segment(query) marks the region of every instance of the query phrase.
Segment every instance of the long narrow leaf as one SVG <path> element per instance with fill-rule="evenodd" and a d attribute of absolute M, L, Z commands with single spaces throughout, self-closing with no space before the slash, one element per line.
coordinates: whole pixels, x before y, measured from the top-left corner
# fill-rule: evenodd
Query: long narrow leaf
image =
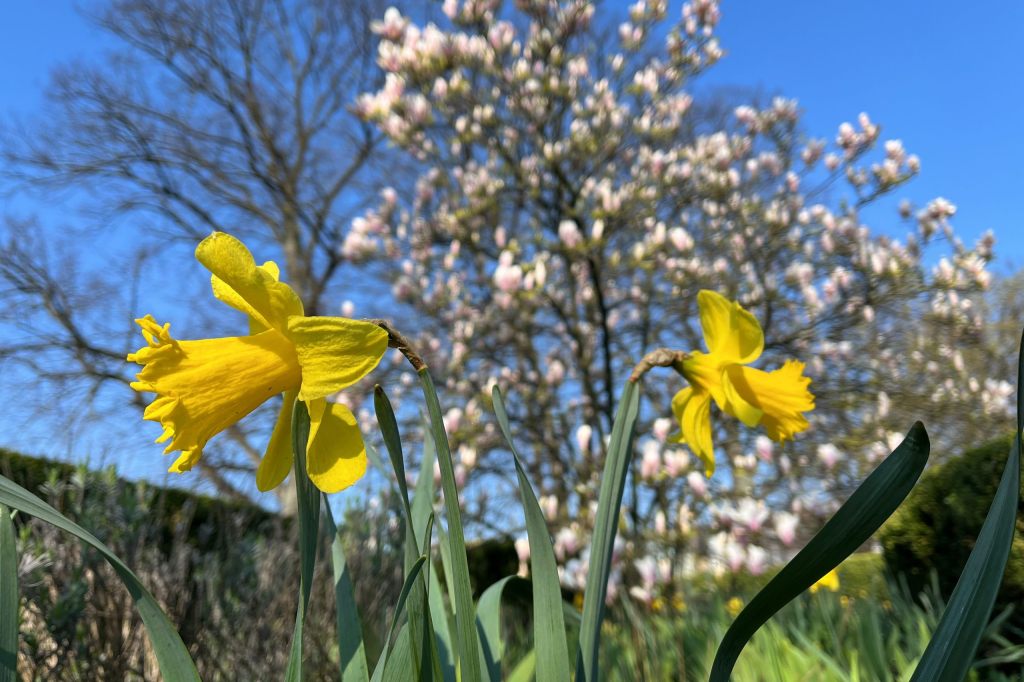
<path fill-rule="evenodd" d="M 506 682 L 533 682 L 536 663 L 536 653 L 532 650 L 525 655 L 510 673 Z"/>
<path fill-rule="evenodd" d="M 504 648 L 500 630 L 501 614 L 501 603 L 504 590 L 508 583 L 518 577 L 513 575 L 503 578 L 489 586 L 482 594 L 477 605 L 476 617 L 485 669 L 491 682 L 500 682 L 501 678 L 502 658 Z"/>
<path fill-rule="evenodd" d="M 0 503 L 40 519 L 75 536 L 97 550 L 118 574 L 134 601 L 146 628 L 164 680 L 171 682 L 199 680 L 198 673 L 188 651 L 174 627 L 156 601 L 134 573 L 103 543 L 88 531 L 65 517 L 52 507 L 8 479 L 0 476 Z"/>
<path fill-rule="evenodd" d="M 450 575 L 453 588 L 452 598 L 455 604 L 456 630 L 456 639 L 458 643 L 458 658 L 462 682 L 480 682 L 482 678 L 479 656 L 479 645 L 476 631 L 471 586 L 469 578 L 468 563 L 458 495 L 450 449 L 435 388 L 428 370 L 424 367 L 419 372 L 440 468 L 446 515 L 451 566 L 449 575 L 446 568 L 446 578 Z"/>
<path fill-rule="evenodd" d="M 959 681 L 966 677 L 990 617 L 1009 557 L 1015 530 L 1020 488 L 1021 466 L 1021 432 L 1024 427 L 1024 338 L 1018 359 L 1017 429 L 1000 483 L 976 542 L 933 636 L 920 661 L 911 680 L 944 681 Z"/>
<path fill-rule="evenodd" d="M 10 510 L 6 505 L 0 504 L 0 682 L 15 682 L 17 678 L 17 660 L 19 625 L 19 593 L 17 577 L 18 561 L 13 523 Z"/>
<path fill-rule="evenodd" d="M 402 446 L 396 418 L 390 401 L 381 387 L 377 385 L 374 390 L 374 403 L 377 420 L 396 478 L 399 489 L 402 506 L 402 510 L 405 514 L 407 543 L 411 543 L 413 552 L 412 561 L 408 561 L 407 551 L 407 566 L 411 564 L 420 553 L 417 544 L 416 533 L 411 523 L 412 515 L 410 504 Z"/>
<path fill-rule="evenodd" d="M 517 474 L 521 499 L 525 513 L 530 553 L 531 577 L 533 588 L 534 646 L 536 654 L 536 674 L 538 682 L 561 682 L 570 678 L 570 673 L 561 590 L 556 561 L 546 522 L 512 439 L 508 416 L 500 390 L 496 385 L 492 391 L 493 403 L 499 426 L 513 455 Z"/>
<path fill-rule="evenodd" d="M 630 380 L 623 391 L 614 421 L 600 490 L 586 583 L 575 678 L 579 682 L 598 680 L 598 647 L 601 623 L 603 618 L 615 536 L 618 528 L 621 504 L 631 457 L 632 436 L 639 408 L 639 386 Z"/>
<path fill-rule="evenodd" d="M 868 477 L 825 525 L 807 544 L 750 602 L 741 612 L 726 633 L 718 649 L 710 675 L 710 682 L 727 682 L 740 652 L 756 631 L 781 608 L 838 565 L 868 539 L 896 509 L 916 483 L 928 459 L 929 441 L 923 424 L 916 422 L 901 444 Z"/>
<path fill-rule="evenodd" d="M 342 682 L 368 682 L 369 674 L 364 645 L 361 622 L 356 605 L 353 584 L 347 567 L 342 540 L 329 505 L 325 505 L 327 529 L 332 539 L 331 550 L 336 610 L 336 637 L 339 649 L 340 665 Z"/>
<path fill-rule="evenodd" d="M 436 570 L 427 570 L 428 602 L 432 627 L 434 631 L 438 665 L 443 682 L 456 682 L 455 665 L 451 635 L 453 616 L 446 605 Z M 435 456 L 435 450 L 427 421 L 424 426 L 423 452 L 411 506 L 414 529 L 418 537 L 425 537 L 423 548 L 424 553 L 429 553 L 431 545 L 427 531 L 428 523 L 433 524 L 433 509 L 435 493 L 433 471 Z"/>
<path fill-rule="evenodd" d="M 404 612 L 407 599 L 417 581 L 419 573 L 427 559 L 427 556 L 420 556 L 407 575 L 400 593 L 384 645 L 372 678 L 374 682 L 381 680 L 386 667 L 390 648 L 398 625 Z M 406 648 L 406 654 L 410 650 Z"/>
<path fill-rule="evenodd" d="M 422 543 L 426 559 L 423 570 L 423 576 L 420 582 L 422 586 L 422 595 L 417 597 L 416 610 L 410 607 L 410 618 L 416 617 L 421 623 L 421 632 L 425 634 L 420 645 L 419 661 L 420 665 L 420 681 L 425 682 L 444 679 L 438 645 L 433 626 L 429 604 L 429 600 L 431 565 L 429 554 L 432 541 L 432 533 L 434 518 L 433 513 L 429 516 Z"/>
<path fill-rule="evenodd" d="M 403 549 L 406 554 L 406 565 L 403 570 L 409 571 L 420 555 L 420 544 L 416 537 L 416 529 L 413 525 L 413 510 L 409 503 L 409 484 L 406 480 L 406 459 L 401 451 L 401 437 L 398 432 L 398 422 L 395 418 L 391 403 L 383 389 L 379 385 L 374 387 L 374 408 L 377 414 L 377 420 L 398 486 L 398 495 L 400 499 L 403 524 L 406 528 L 406 542 Z M 409 620 L 408 625 L 411 651 L 421 652 L 427 639 L 423 627 L 423 617 L 427 609 L 427 587 L 425 577 L 414 587 L 409 599 Z M 419 665 L 424 662 L 418 658 L 413 660 L 413 677 L 423 678 Z"/>
<path fill-rule="evenodd" d="M 287 682 L 300 682 L 302 678 L 302 657 L 304 620 L 309 600 L 316 559 L 319 528 L 321 494 L 308 477 L 306 466 L 306 445 L 310 428 L 310 418 L 305 403 L 297 400 L 294 404 L 292 426 L 292 443 L 295 460 L 294 465 L 294 476 L 296 488 L 299 526 L 300 572 L 300 593 L 286 678 Z"/>
<path fill-rule="evenodd" d="M 418 537 L 422 537 L 429 516 L 433 514 L 435 494 L 433 470 L 435 459 L 435 450 L 432 436 L 429 432 L 429 423 L 423 423 L 424 431 L 426 435 L 423 442 L 423 451 L 411 505 L 411 509 L 414 531 Z"/>
<path fill-rule="evenodd" d="M 381 682 L 409 682 L 413 680 L 422 681 L 418 679 L 413 668 L 412 653 L 408 626 L 403 626 L 400 630 L 392 650 L 392 655 L 388 657 L 385 667 L 380 678 Z"/>
<path fill-rule="evenodd" d="M 392 406 L 383 389 L 378 384 L 374 392 L 374 402 L 377 419 L 397 480 L 401 499 L 405 531 L 405 572 L 409 571 L 421 553 L 409 498 L 404 459 L 397 422 Z M 427 601 L 428 576 L 426 571 L 419 582 L 413 587 L 408 606 L 409 614 L 408 625 L 411 649 L 422 654 L 414 663 L 414 671 L 420 680 L 433 674 L 433 666 L 436 659 L 437 646 L 434 638 Z M 426 531 L 429 542 L 431 520 Z M 423 553 L 429 555 L 429 545 Z M 423 670 L 418 666 L 427 666 Z"/>

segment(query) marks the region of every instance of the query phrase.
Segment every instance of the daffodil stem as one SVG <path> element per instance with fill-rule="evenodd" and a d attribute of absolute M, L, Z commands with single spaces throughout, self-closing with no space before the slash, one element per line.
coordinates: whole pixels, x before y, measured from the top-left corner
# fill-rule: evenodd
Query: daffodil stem
<path fill-rule="evenodd" d="M 655 367 L 670 367 L 682 362 L 687 359 L 688 355 L 686 352 L 665 348 L 659 348 L 645 355 L 633 370 L 629 378 L 629 382 L 636 383 L 649 371 Z"/>
<path fill-rule="evenodd" d="M 399 350 L 407 359 L 417 372 L 426 369 L 427 365 L 420 355 L 415 351 L 407 338 L 394 328 L 390 321 L 382 319 L 374 319 L 369 321 L 378 326 L 388 333 L 388 346 Z"/>

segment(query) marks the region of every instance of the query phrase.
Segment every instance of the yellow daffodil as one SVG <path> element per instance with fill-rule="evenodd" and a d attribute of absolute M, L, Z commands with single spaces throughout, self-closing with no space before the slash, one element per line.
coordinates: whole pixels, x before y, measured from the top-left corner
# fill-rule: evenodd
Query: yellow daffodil
<path fill-rule="evenodd" d="M 803 375 L 804 363 L 792 360 L 786 361 L 781 368 L 768 372 L 746 366 L 761 355 L 764 345 L 763 332 L 756 318 L 738 304 L 712 291 L 704 290 L 697 294 L 700 320 L 708 353 L 694 351 L 675 365 L 691 385 L 674 395 L 672 409 L 680 424 L 682 430 L 671 439 L 675 442 L 685 442 L 704 463 L 706 476 L 712 476 L 715 466 L 710 407 L 712 398 L 720 409 L 750 427 L 763 425 L 770 439 L 780 442 L 807 428 L 809 424 L 802 413 L 814 409 L 814 397 L 807 388 L 811 380 Z"/>
<path fill-rule="evenodd" d="M 810 588 L 810 593 L 816 593 L 819 589 L 824 588 L 832 592 L 838 592 L 840 585 L 837 569 L 833 569 L 823 576 L 814 584 Z"/>
<path fill-rule="evenodd" d="M 279 279 L 279 268 L 271 260 L 258 266 L 244 244 L 226 233 L 214 233 L 198 245 L 195 258 L 210 271 L 214 297 L 249 316 L 249 336 L 196 340 L 174 340 L 169 331 L 170 323 L 161 325 L 150 315 L 136 320 L 148 345 L 126 358 L 143 366 L 131 388 L 157 394 L 144 412 L 144 419 L 158 422 L 165 430 L 156 443 L 170 440 L 164 452 L 182 451 L 168 471 L 181 473 L 198 463 L 205 445 L 213 436 L 236 423 L 271 397 L 283 393 L 285 397 L 265 454 L 258 468 L 256 482 L 261 491 L 271 490 L 285 480 L 292 464 L 291 433 L 292 407 L 296 399 L 305 401 L 311 420 L 306 452 L 306 468 L 313 483 L 324 492 L 335 492 L 354 484 L 366 471 L 366 453 L 360 430 L 350 408 L 325 398 L 360 380 L 377 366 L 388 345 L 388 334 L 374 323 L 334 317 L 306 317 L 298 294 Z"/>

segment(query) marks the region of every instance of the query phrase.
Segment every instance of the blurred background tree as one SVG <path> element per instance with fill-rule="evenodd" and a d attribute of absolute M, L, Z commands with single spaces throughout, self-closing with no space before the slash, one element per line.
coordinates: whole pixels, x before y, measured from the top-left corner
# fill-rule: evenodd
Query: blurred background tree
<path fill-rule="evenodd" d="M 940 197 L 918 208 L 904 202 L 892 217 L 907 224 L 903 239 L 875 232 L 863 215 L 919 172 L 920 161 L 864 114 L 840 126 L 833 141 L 807 136 L 796 101 L 694 97 L 694 84 L 723 54 L 714 33 L 719 16 L 717 2 L 698 0 L 683 5 L 681 20 L 669 22 L 667 2 L 637 2 L 627 10 L 580 1 L 533 0 L 508 8 L 494 2 L 446 2 L 444 27 L 389 11 L 376 29 L 385 84 L 359 98 L 360 111 L 425 168 L 413 193 L 365 214 L 374 234 L 384 222 L 399 247 L 403 267 L 392 269 L 396 298 L 424 318 L 421 337 L 445 366 L 453 426 L 466 473 L 507 479 L 509 466 L 487 418 L 490 385 L 502 386 L 554 530 L 567 584 L 581 586 L 591 503 L 595 499 L 618 390 L 634 363 L 652 348 L 702 349 L 695 304 L 697 291 L 708 287 L 741 301 L 762 323 L 766 336 L 764 368 L 794 357 L 806 362 L 817 404 L 810 430 L 782 448 L 727 419 L 715 420 L 720 474 L 706 483 L 686 449 L 665 439 L 675 429 L 668 403 L 683 381 L 664 372 L 645 381 L 648 408 L 637 435 L 622 569 L 646 600 L 674 573 L 694 569 L 693 556 L 711 558 L 703 567 L 761 572 L 812 531 L 918 418 L 929 425 L 938 460 L 1005 423 L 1012 389 L 992 359 L 1012 353 L 987 334 L 982 295 L 990 283 L 991 234 L 969 248 L 952 231 L 953 204 Z M 483 518 L 501 518 L 502 488 L 491 486 L 472 499 Z"/>
<path fill-rule="evenodd" d="M 93 21 L 117 40 L 107 59 L 69 65 L 53 73 L 46 115 L 27 124 L 6 126 L 3 137 L 3 175 L 9 192 L 78 193 L 94 221 L 73 231 L 35 221 L 8 220 L 4 236 L 1 360 L 26 365 L 30 382 L 49 381 L 60 394 L 83 389 L 85 411 L 109 385 L 116 396 L 144 404 L 123 388 L 135 371 L 123 358 L 141 338 L 127 321 L 146 312 L 154 289 L 179 297 L 189 284 L 152 256 L 180 244 L 185 252 L 212 230 L 228 231 L 279 260 L 284 278 L 300 293 L 308 314 L 338 314 L 341 269 L 352 259 L 342 246 L 351 221 L 386 182 L 399 182 L 403 169 L 380 144 L 383 136 L 353 114 L 354 97 L 380 79 L 370 22 L 383 12 L 384 3 L 347 0 L 116 0 L 90 7 Z M 265 442 L 242 428 L 232 428 L 229 443 L 217 443 L 198 466 L 221 494 L 239 497 L 254 489 L 232 471 L 253 472 Z M 212 327 L 230 333 L 216 314 L 201 315 L 188 326 L 174 325 L 193 339 Z M 260 437 L 266 425 L 257 419 Z"/>

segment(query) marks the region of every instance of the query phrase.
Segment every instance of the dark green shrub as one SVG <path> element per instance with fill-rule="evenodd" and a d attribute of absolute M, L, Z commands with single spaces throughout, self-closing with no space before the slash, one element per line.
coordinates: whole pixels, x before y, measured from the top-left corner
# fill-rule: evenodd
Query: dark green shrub
<path fill-rule="evenodd" d="M 0 473 L 32 491 L 71 519 L 89 529 L 129 564 L 168 614 L 189 649 L 203 680 L 280 679 L 284 673 L 294 620 L 298 562 L 291 519 L 280 517 L 251 503 L 229 501 L 117 478 L 114 468 L 94 472 L 83 467 L 32 458 L 0 449 Z M 15 518 L 20 556 L 21 627 L 19 671 L 25 679 L 66 680 L 117 679 L 157 679 L 148 641 L 130 596 L 106 562 L 95 552 L 49 524 L 18 513 Z M 362 614 L 367 654 L 375 655 L 401 583 L 400 525 L 391 522 L 398 516 L 396 496 L 381 497 L 375 510 L 348 507 L 339 521 Z M 327 679 L 337 671 L 337 648 L 331 639 L 314 635 L 334 628 L 332 571 L 317 571 L 307 621 L 306 667 L 310 679 Z"/>
<path fill-rule="evenodd" d="M 887 567 L 896 576 L 905 580 L 912 594 L 919 594 L 929 584 L 933 570 L 943 599 L 949 597 L 974 545 L 1000 480 L 1012 438 L 1008 435 L 971 450 L 927 471 L 904 503 L 883 528 L 880 535 Z M 1011 627 L 1024 628 L 1024 496 L 1018 511 L 1017 530 L 1003 582 L 994 610 L 994 615 L 1011 606 L 1016 607 L 1008 622 Z"/>
<path fill-rule="evenodd" d="M 856 598 L 888 599 L 890 595 L 886 575 L 886 569 L 884 560 L 881 554 L 870 552 L 859 552 L 850 556 L 839 566 L 838 571 L 840 582 L 840 594 Z"/>

